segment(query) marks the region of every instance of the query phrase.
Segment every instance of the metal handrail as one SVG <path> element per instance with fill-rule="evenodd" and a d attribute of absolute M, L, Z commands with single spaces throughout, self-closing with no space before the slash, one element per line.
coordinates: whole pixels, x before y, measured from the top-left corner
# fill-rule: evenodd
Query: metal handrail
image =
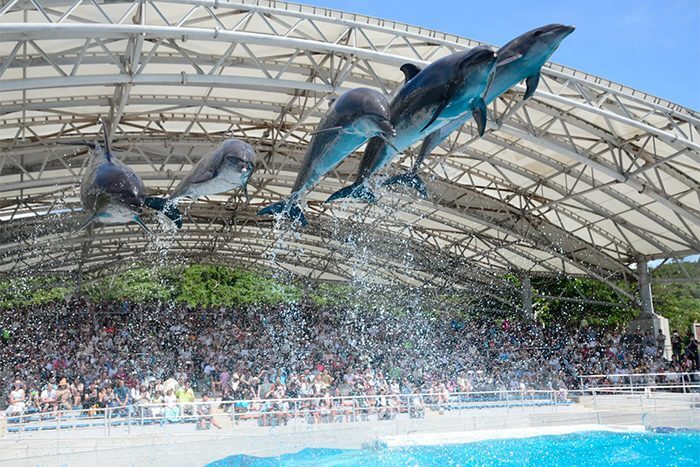
<path fill-rule="evenodd" d="M 322 417 L 337 419 L 345 417 L 349 421 L 367 420 L 369 415 L 388 415 L 392 418 L 399 414 L 419 415 L 427 410 L 454 411 L 488 407 L 495 402 L 507 409 L 541 405 L 557 406 L 568 404 L 573 396 L 593 396 L 597 408 L 597 396 L 609 394 L 639 394 L 642 389 L 648 398 L 653 391 L 676 389 L 685 392 L 692 388 L 700 392 L 700 384 L 687 385 L 630 387 L 626 386 L 591 388 L 584 390 L 509 390 L 442 393 L 435 392 L 402 394 L 386 394 L 343 396 L 323 396 L 275 399 L 250 399 L 227 401 L 214 400 L 172 404 L 162 403 L 137 404 L 125 406 L 49 412 L 24 413 L 8 417 L 8 428 L 17 427 L 20 434 L 31 428 L 37 430 L 50 429 L 63 430 L 79 428 L 80 422 L 101 421 L 103 423 L 89 424 L 93 428 L 103 427 L 108 436 L 113 426 L 123 426 L 127 427 L 170 423 L 174 421 L 196 422 L 204 417 L 229 416 L 232 420 L 245 419 L 260 419 L 280 417 L 285 420 L 305 419 L 310 423 L 322 423 Z M 210 414 L 199 414 L 198 408 L 203 405 L 211 405 Z M 224 406 L 224 413 L 214 413 L 214 406 Z M 166 414 L 166 409 L 177 407 L 177 412 Z M 379 406 L 371 402 L 379 402 L 382 398 L 387 401 Z M 324 407 L 320 407 L 322 400 L 330 403 Z M 191 414 L 186 414 L 186 409 L 191 409 Z M 420 400 L 420 404 L 415 403 L 416 398 Z M 237 410 L 245 406 L 246 410 Z M 363 405 L 361 401 L 370 402 Z"/>

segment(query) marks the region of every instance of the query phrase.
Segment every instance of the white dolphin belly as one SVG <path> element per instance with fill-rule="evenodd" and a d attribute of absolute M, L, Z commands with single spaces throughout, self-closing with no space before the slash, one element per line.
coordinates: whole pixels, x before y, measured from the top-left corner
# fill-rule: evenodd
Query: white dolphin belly
<path fill-rule="evenodd" d="M 185 196 L 188 196 L 194 199 L 205 196 L 212 195 L 221 194 L 241 187 L 244 183 L 243 177 L 238 169 L 232 167 L 228 164 L 224 164 L 217 176 L 203 183 L 191 184 Z"/>

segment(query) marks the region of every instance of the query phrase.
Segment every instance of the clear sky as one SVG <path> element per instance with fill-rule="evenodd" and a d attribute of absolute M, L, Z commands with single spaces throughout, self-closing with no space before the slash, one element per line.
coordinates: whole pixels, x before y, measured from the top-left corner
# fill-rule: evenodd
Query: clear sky
<path fill-rule="evenodd" d="M 430 28 L 498 45 L 534 27 L 551 23 L 573 24 L 578 29 L 565 40 L 551 59 L 555 62 L 610 79 L 700 111 L 700 0 L 420 0 L 291 0 L 303 3 L 370 15 Z"/>

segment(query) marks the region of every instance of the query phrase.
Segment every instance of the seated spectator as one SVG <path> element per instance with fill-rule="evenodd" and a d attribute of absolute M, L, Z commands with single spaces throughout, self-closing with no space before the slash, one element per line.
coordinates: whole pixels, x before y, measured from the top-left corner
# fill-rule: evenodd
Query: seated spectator
<path fill-rule="evenodd" d="M 194 392 L 190 384 L 187 380 L 182 387 L 178 388 L 175 394 L 178 403 L 184 415 L 185 414 L 193 414 L 193 404 L 195 400 Z"/>
<path fill-rule="evenodd" d="M 40 396 L 41 410 L 43 412 L 55 411 L 57 408 L 57 394 L 56 390 L 51 382 L 50 382 L 45 385 L 45 387 Z"/>
<path fill-rule="evenodd" d="M 59 381 L 58 388 L 55 393 L 56 404 L 59 410 L 71 410 L 73 407 L 73 397 L 69 386 L 66 378 L 63 378 Z"/>
<path fill-rule="evenodd" d="M 13 389 L 10 393 L 8 399 L 8 406 L 5 412 L 7 416 L 20 415 L 24 413 L 26 404 L 26 396 L 24 386 L 21 380 L 17 379 L 13 385 Z"/>

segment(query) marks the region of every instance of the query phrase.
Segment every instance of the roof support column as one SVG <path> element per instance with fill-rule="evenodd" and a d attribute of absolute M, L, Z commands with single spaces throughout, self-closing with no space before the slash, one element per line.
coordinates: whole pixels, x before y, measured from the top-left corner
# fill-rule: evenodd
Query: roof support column
<path fill-rule="evenodd" d="M 642 307 L 642 315 L 648 318 L 654 315 L 654 311 L 652 293 L 648 267 L 646 260 L 642 259 L 637 262 L 638 280 L 638 285 Z"/>
<path fill-rule="evenodd" d="M 522 276 L 522 292 L 523 312 L 526 319 L 534 320 L 535 316 L 534 315 L 532 301 L 533 296 L 532 291 L 531 283 L 529 275 Z"/>

